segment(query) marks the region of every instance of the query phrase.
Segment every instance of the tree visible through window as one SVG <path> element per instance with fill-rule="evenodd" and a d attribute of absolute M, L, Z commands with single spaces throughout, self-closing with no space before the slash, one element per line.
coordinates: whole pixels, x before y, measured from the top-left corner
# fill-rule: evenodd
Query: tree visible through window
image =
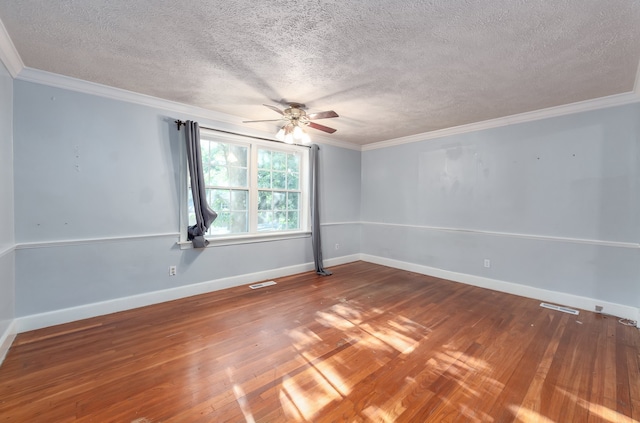
<path fill-rule="evenodd" d="M 258 233 L 307 230 L 306 207 L 304 207 L 306 195 L 306 180 L 302 174 L 307 162 L 306 156 L 300 149 L 286 145 L 270 147 L 253 141 L 229 140 L 201 131 L 201 144 L 204 176 L 208 203 L 218 213 L 218 217 L 211 226 L 206 235 L 215 236 L 249 235 Z M 195 223 L 191 191 L 189 186 L 188 205 L 189 226 Z"/>
<path fill-rule="evenodd" d="M 266 150 L 261 148 L 258 152 L 258 231 L 271 230 L 291 230 L 300 229 L 300 211 L 299 207 L 300 201 L 300 160 L 297 154 Z"/>

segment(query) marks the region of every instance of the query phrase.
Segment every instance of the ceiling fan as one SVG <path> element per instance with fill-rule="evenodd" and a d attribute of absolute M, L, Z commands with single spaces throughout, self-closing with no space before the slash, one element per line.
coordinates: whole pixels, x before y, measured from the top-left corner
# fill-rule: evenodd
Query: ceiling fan
<path fill-rule="evenodd" d="M 308 127 L 332 134 L 337 130 L 332 128 L 312 122 L 313 120 L 340 117 L 334 110 L 307 114 L 305 110 L 306 106 L 300 103 L 289 102 L 287 108 L 283 110 L 271 105 L 264 104 L 264 106 L 278 113 L 282 116 L 278 119 L 243 121 L 243 123 L 270 122 L 285 121 L 284 125 L 279 129 L 276 138 L 287 143 L 292 143 L 299 141 L 305 144 L 310 143 L 310 139 L 303 127 Z"/>

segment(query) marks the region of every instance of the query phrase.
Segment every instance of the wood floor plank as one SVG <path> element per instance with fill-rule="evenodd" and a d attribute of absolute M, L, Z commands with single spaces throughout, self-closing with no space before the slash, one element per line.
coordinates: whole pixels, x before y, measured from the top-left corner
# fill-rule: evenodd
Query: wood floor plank
<path fill-rule="evenodd" d="M 272 422 L 310 421 L 319 422 L 497 422 L 640 421 L 640 332 L 635 328 L 621 325 L 614 317 L 582 311 L 578 317 L 540 307 L 538 301 L 363 262 L 333 267 L 334 275 L 328 278 L 309 273 L 280 278 L 275 285 L 257 290 L 239 287 L 21 334 L 17 337 L 0 369 L 0 422 L 236 422 L 241 421 Z"/>

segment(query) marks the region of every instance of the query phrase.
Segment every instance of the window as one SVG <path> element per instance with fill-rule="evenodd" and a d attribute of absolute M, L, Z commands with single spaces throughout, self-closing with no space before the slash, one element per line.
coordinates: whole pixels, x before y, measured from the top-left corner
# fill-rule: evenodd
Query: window
<path fill-rule="evenodd" d="M 223 239 L 268 237 L 308 232 L 308 148 L 273 143 L 201 129 L 201 147 L 206 194 L 210 206 L 218 215 L 206 234 L 209 240 Z M 187 220 L 189 225 L 196 224 L 189 177 L 185 178 Z M 186 241 L 186 224 L 182 224 L 182 241 Z"/>
<path fill-rule="evenodd" d="M 301 162 L 299 153 L 291 153 L 263 148 L 258 148 L 258 158 L 257 162 L 258 176 L 257 184 L 258 188 L 258 231 L 277 230 L 300 230 L 300 209 L 301 201 L 300 166 Z"/>

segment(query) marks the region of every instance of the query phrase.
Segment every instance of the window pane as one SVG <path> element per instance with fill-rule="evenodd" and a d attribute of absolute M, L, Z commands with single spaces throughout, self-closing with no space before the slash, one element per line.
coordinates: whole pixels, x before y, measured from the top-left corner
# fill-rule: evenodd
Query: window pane
<path fill-rule="evenodd" d="M 287 175 L 287 189 L 294 190 L 298 190 L 299 188 L 299 174 L 295 173 L 291 173 Z"/>
<path fill-rule="evenodd" d="M 209 233 L 216 235 L 224 234 L 228 234 L 230 231 L 230 212 L 218 211 L 218 217 L 214 221 L 209 229 Z"/>
<path fill-rule="evenodd" d="M 258 170 L 258 188 L 271 188 L 271 172 L 269 171 L 260 170 L 259 172 Z"/>
<path fill-rule="evenodd" d="M 229 187 L 233 186 L 238 187 L 248 187 L 248 156 L 249 148 L 245 146 L 236 145 L 205 140 L 201 140 L 201 147 L 203 166 L 203 174 L 206 186 L 211 187 Z"/>
<path fill-rule="evenodd" d="M 266 169 L 270 170 L 271 168 L 271 152 L 267 150 L 259 149 L 258 152 L 258 168 L 261 169 Z"/>
<path fill-rule="evenodd" d="M 289 192 L 287 195 L 287 209 L 290 210 L 298 210 L 299 193 L 293 193 Z"/>
<path fill-rule="evenodd" d="M 242 233 L 248 231 L 248 214 L 245 210 L 245 212 L 234 212 L 230 213 L 230 229 L 231 233 Z"/>
<path fill-rule="evenodd" d="M 225 211 L 230 209 L 230 205 L 231 191 L 227 190 L 212 189 L 210 190 L 206 190 L 212 192 L 209 201 L 209 205 L 212 209 L 218 213 L 221 211 Z"/>
<path fill-rule="evenodd" d="M 272 152 L 272 169 L 275 170 L 282 170 L 282 171 L 286 170 L 287 166 L 287 155 L 286 153 L 278 152 Z"/>
<path fill-rule="evenodd" d="M 287 170 L 291 172 L 299 173 L 300 171 L 300 159 L 299 155 L 293 154 L 288 154 L 287 157 Z"/>
<path fill-rule="evenodd" d="M 247 168 L 232 167 L 229 169 L 230 179 L 229 177 L 230 186 L 239 187 L 247 187 Z"/>
<path fill-rule="evenodd" d="M 207 179 L 205 177 L 205 182 L 207 186 L 229 186 L 229 170 L 227 166 L 217 165 L 212 166 Z"/>
<path fill-rule="evenodd" d="M 272 192 L 268 191 L 259 191 L 258 196 L 259 197 L 258 204 L 258 210 L 272 210 L 273 206 L 273 196 Z"/>
<path fill-rule="evenodd" d="M 229 159 L 228 160 L 230 164 L 239 167 L 248 168 L 248 148 L 244 146 L 230 145 Z"/>
<path fill-rule="evenodd" d="M 258 211 L 258 224 L 257 231 L 267 231 L 275 229 L 273 226 L 273 212 L 269 211 Z"/>
<path fill-rule="evenodd" d="M 218 213 L 218 216 L 211 226 L 209 232 L 210 234 L 217 235 L 231 234 L 244 233 L 248 232 L 248 212 L 230 212 L 224 211 Z"/>
<path fill-rule="evenodd" d="M 286 212 L 275 212 L 275 220 L 274 224 L 277 230 L 282 230 L 286 229 L 287 226 L 286 221 Z"/>
<path fill-rule="evenodd" d="M 273 192 L 273 206 L 274 210 L 286 210 L 286 192 Z"/>
<path fill-rule="evenodd" d="M 247 191 L 233 190 L 231 193 L 231 209 L 237 211 L 243 211 L 247 210 L 247 201 L 248 193 Z"/>
<path fill-rule="evenodd" d="M 228 165 L 228 159 L 229 145 L 227 144 L 210 141 L 209 144 L 210 151 L 209 156 L 210 163 L 213 165 Z"/>
<path fill-rule="evenodd" d="M 284 172 L 279 172 L 273 171 L 272 174 L 272 187 L 275 189 L 285 189 L 286 187 L 286 173 Z"/>
<path fill-rule="evenodd" d="M 299 229 L 299 212 L 295 211 L 289 211 L 287 214 L 287 229 Z"/>

